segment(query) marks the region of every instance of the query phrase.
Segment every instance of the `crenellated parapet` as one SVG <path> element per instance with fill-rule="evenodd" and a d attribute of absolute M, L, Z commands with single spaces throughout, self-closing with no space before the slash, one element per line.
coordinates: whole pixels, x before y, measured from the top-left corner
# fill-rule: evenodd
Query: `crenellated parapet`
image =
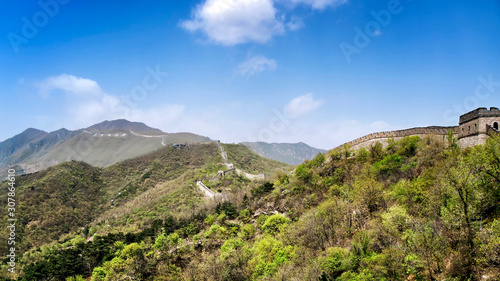
<path fill-rule="evenodd" d="M 402 130 L 379 132 L 366 135 L 339 146 L 337 148 L 348 146 L 353 150 L 357 150 L 364 147 L 368 147 L 378 141 L 387 144 L 388 140 L 392 138 L 396 140 L 406 137 L 413 136 L 418 136 L 422 137 L 429 136 L 435 136 L 444 141 L 450 130 L 452 130 L 455 137 L 457 137 L 459 146 L 463 148 L 484 144 L 488 137 L 499 135 L 500 119 L 500 110 L 496 107 L 489 108 L 481 107 L 460 116 L 459 122 L 459 126 L 454 126 L 444 127 L 440 126 L 420 127 Z"/>
<path fill-rule="evenodd" d="M 500 111 L 498 108 L 494 107 L 490 107 L 490 110 L 484 107 L 481 107 L 476 109 L 461 116 L 460 117 L 459 124 L 461 125 L 470 121 L 480 118 L 496 117 L 500 117 Z"/>
<path fill-rule="evenodd" d="M 370 143 L 376 140 L 387 140 L 391 138 L 397 139 L 412 136 L 424 136 L 429 135 L 440 136 L 445 137 L 451 129 L 456 136 L 458 133 L 458 126 L 443 127 L 437 126 L 432 126 L 430 127 L 420 127 L 401 130 L 379 132 L 373 133 L 366 135 L 344 144 L 337 147 L 338 148 L 342 147 L 346 145 L 352 147 L 359 146 L 365 143 Z"/>

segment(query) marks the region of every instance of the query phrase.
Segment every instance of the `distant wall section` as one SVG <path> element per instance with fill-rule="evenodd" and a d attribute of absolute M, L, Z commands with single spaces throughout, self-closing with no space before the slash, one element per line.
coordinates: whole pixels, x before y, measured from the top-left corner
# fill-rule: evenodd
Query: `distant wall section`
<path fill-rule="evenodd" d="M 444 127 L 436 126 L 432 126 L 430 127 L 423 127 L 413 128 L 402 130 L 380 132 L 369 134 L 339 146 L 336 148 L 340 148 L 346 145 L 351 147 L 352 150 L 358 150 L 362 148 L 366 148 L 372 145 L 377 142 L 381 142 L 385 146 L 387 145 L 389 139 L 399 140 L 405 137 L 416 136 L 422 137 L 430 136 L 434 136 L 444 141 L 445 141 L 449 131 L 452 130 L 454 135 L 458 136 L 459 126 Z"/>

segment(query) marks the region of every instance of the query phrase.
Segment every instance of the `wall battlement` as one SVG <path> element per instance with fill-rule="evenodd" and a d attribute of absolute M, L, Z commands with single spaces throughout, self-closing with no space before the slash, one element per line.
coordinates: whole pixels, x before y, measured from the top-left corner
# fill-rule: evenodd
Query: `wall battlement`
<path fill-rule="evenodd" d="M 412 136 L 436 135 L 445 137 L 451 129 L 453 131 L 454 135 L 458 134 L 458 126 L 445 127 L 435 126 L 431 126 L 429 127 L 420 127 L 401 130 L 372 133 L 361 137 L 337 147 L 340 148 L 346 145 L 353 147 L 365 143 L 376 140 L 382 140 L 392 138 L 400 138 Z"/>
<path fill-rule="evenodd" d="M 460 117 L 459 123 L 460 125 L 478 118 L 485 117 L 500 117 L 500 111 L 498 108 L 494 107 L 490 107 L 490 110 L 484 107 L 481 107 L 476 109 L 461 116 Z"/>
<path fill-rule="evenodd" d="M 420 127 L 402 130 L 374 133 L 366 135 L 336 147 L 336 149 L 348 146 L 355 150 L 369 146 L 378 141 L 387 144 L 390 138 L 399 139 L 411 136 L 418 136 L 422 137 L 429 136 L 440 137 L 444 142 L 450 130 L 453 131 L 454 136 L 458 138 L 459 146 L 463 148 L 482 144 L 486 143 L 488 137 L 499 135 L 500 117 L 500 109 L 496 107 L 490 107 L 489 111 L 486 107 L 481 107 L 460 116 L 459 121 L 459 126 L 452 126 L 446 127 L 440 126 Z"/>

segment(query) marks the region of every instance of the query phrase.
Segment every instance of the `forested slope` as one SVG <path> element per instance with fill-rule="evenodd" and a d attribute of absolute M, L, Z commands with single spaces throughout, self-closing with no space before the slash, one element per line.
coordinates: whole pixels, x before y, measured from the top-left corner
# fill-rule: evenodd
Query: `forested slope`
<path fill-rule="evenodd" d="M 108 231 L 95 235 L 83 232 L 73 234 L 50 246 L 45 246 L 24 256 L 24 277 L 19 276 L 19 280 L 79 280 L 89 277 L 94 280 L 385 280 L 498 280 L 500 261 L 500 147 L 498 139 L 490 139 L 486 145 L 461 151 L 453 140 L 446 144 L 429 138 L 409 137 L 396 142 L 392 141 L 385 150 L 380 143 L 354 154 L 348 147 L 328 152 L 302 164 L 292 172 L 278 171 L 269 182 L 249 183 L 245 179 L 229 176 L 226 187 L 239 186 L 227 202 L 198 209 L 187 216 L 179 217 L 172 213 L 156 217 L 144 227 L 133 232 Z"/>

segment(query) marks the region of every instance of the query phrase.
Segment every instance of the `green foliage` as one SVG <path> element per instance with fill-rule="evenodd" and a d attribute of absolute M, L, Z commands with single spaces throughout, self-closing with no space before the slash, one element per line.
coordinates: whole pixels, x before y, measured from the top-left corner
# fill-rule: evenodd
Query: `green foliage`
<path fill-rule="evenodd" d="M 227 235 L 227 231 L 226 228 L 222 227 L 221 226 L 217 224 L 213 224 L 210 228 L 205 234 L 206 239 L 207 238 L 216 239 L 222 239 Z"/>
<path fill-rule="evenodd" d="M 476 243 L 478 244 L 478 264 L 485 267 L 492 267 L 500 265 L 500 220 L 496 219 L 489 226 L 485 228 L 481 231 L 476 239 Z"/>
<path fill-rule="evenodd" d="M 245 209 L 241 211 L 239 215 L 239 220 L 246 223 L 250 222 L 252 218 L 252 214 L 250 210 L 249 209 Z"/>
<path fill-rule="evenodd" d="M 241 227 L 241 231 L 242 232 L 238 233 L 238 237 L 239 237 L 246 240 L 253 238 L 256 231 L 255 227 L 251 224 L 246 224 Z"/>
<path fill-rule="evenodd" d="M 325 155 L 321 153 L 318 153 L 312 160 L 307 163 L 307 166 L 310 168 L 318 167 L 324 163 L 326 159 Z"/>
<path fill-rule="evenodd" d="M 374 163 L 384 158 L 384 151 L 383 146 L 380 142 L 376 142 L 376 143 L 369 147 L 369 155 L 368 160 L 369 158 L 370 163 Z"/>
<path fill-rule="evenodd" d="M 71 163 L 62 170 L 20 177 L 20 192 L 27 194 L 34 188 L 41 204 L 55 200 L 36 190 L 53 182 L 68 188 L 79 186 L 77 179 L 83 177 L 84 183 L 101 192 L 103 209 L 110 214 L 74 233 L 63 235 L 51 244 L 26 252 L 19 263 L 26 280 L 75 280 L 79 275 L 94 280 L 241 280 L 478 280 L 484 275 L 498 280 L 500 259 L 500 147 L 495 139 L 489 139 L 486 145 L 462 151 L 430 138 L 416 137 L 390 141 L 386 149 L 380 144 L 375 144 L 368 150 L 360 150 L 352 157 L 345 151 L 333 151 L 315 158 L 300 165 L 294 173 L 281 172 L 272 178 L 273 183 L 253 182 L 228 175 L 213 185 L 224 189 L 232 201 L 217 203 L 202 198 L 196 191 L 195 180 L 212 178 L 219 168 L 220 152 L 214 144 L 207 156 L 188 156 L 188 149 L 167 155 L 177 159 L 152 158 L 147 161 L 130 162 L 99 172 L 91 167 L 80 169 L 81 163 Z M 20 243 L 27 243 L 23 233 L 35 225 L 32 219 L 20 222 Z M 134 186 L 136 193 L 121 198 L 117 192 Z M 57 218 L 64 223 L 74 217 L 59 217 L 49 214 L 48 219 Z M 264 215 L 275 211 L 287 213 L 287 217 L 280 215 Z M 138 205 L 133 209 L 120 208 L 125 205 Z M 7 238 L 8 231 L 0 229 L 0 234 Z M 114 198 L 114 208 L 110 207 L 109 198 Z M 20 202 L 21 211 L 30 208 Z M 172 171 L 174 181 L 164 170 Z M 262 214 L 254 220 L 253 211 Z M 161 193 L 156 200 L 147 199 Z M 242 202 L 238 207 L 230 202 Z"/>
<path fill-rule="evenodd" d="M 303 164 L 297 167 L 295 171 L 295 176 L 305 182 L 309 181 L 310 180 L 312 176 L 312 172 L 310 168 L 307 167 L 307 165 Z"/>
<path fill-rule="evenodd" d="M 216 209 L 216 213 L 219 214 L 224 213 L 229 219 L 233 219 L 237 217 L 238 216 L 238 212 L 236 206 L 234 206 L 231 202 L 227 201 L 224 201 L 222 204 L 220 203 L 217 204 Z"/>
<path fill-rule="evenodd" d="M 86 279 L 82 277 L 84 276 L 79 275 L 75 275 L 77 276 L 68 277 L 67 276 L 66 281 L 85 281 Z"/>
<path fill-rule="evenodd" d="M 387 212 L 381 215 L 382 220 L 382 224 L 389 232 L 394 233 L 400 233 L 404 231 L 407 227 L 410 221 L 410 218 L 406 211 L 406 209 L 402 207 L 397 205 L 393 205 Z"/>
<path fill-rule="evenodd" d="M 275 234 L 279 231 L 281 227 L 289 223 L 290 221 L 289 219 L 280 214 L 276 214 L 268 217 L 265 222 L 262 226 L 263 231 L 271 234 Z"/>
<path fill-rule="evenodd" d="M 273 160 L 272 160 L 259 156 L 250 150 L 249 148 L 242 144 L 223 144 L 224 149 L 228 155 L 228 161 L 244 171 L 254 174 L 265 173 L 263 174 L 269 175 L 273 174 L 276 169 L 288 168 L 292 168 L 292 166 Z"/>
<path fill-rule="evenodd" d="M 253 259 L 249 261 L 250 266 L 253 267 L 254 271 L 252 278 L 255 280 L 262 276 L 266 276 L 271 277 L 277 272 L 278 267 L 290 261 L 291 258 L 295 257 L 295 249 L 291 246 L 284 246 L 283 243 L 276 239 L 268 236 L 269 237 L 264 237 L 255 242 L 252 248 Z"/>
<path fill-rule="evenodd" d="M 323 272 L 321 276 L 322 280 L 334 280 L 347 270 L 348 266 L 347 264 L 347 259 L 349 255 L 349 251 L 343 248 L 337 247 L 332 247 L 327 249 L 327 256 L 320 259 L 321 267 Z"/>
<path fill-rule="evenodd" d="M 397 172 L 401 165 L 401 160 L 402 160 L 400 156 L 396 154 L 392 154 L 394 155 L 389 155 L 387 156 L 383 159 L 373 164 L 374 170 L 383 175 L 390 175 L 396 172 Z"/>
<path fill-rule="evenodd" d="M 369 152 L 365 149 L 367 148 L 360 148 L 356 153 L 356 158 L 357 162 L 361 163 L 365 163 L 368 160 L 369 156 Z"/>
<path fill-rule="evenodd" d="M 210 226 L 211 225 L 215 222 L 215 216 L 210 214 L 209 214 L 204 221 L 204 223 Z"/>
<path fill-rule="evenodd" d="M 92 281 L 104 281 L 107 275 L 107 273 L 105 269 L 101 267 L 95 267 L 92 273 L 91 280 Z"/>
<path fill-rule="evenodd" d="M 405 137 L 401 140 L 399 142 L 400 147 L 397 153 L 402 156 L 405 157 L 411 157 L 415 155 L 417 151 L 418 145 L 418 144 L 421 140 L 422 139 L 418 136 L 415 136 L 411 137 Z"/>
<path fill-rule="evenodd" d="M 274 184 L 269 182 L 267 182 L 254 189 L 253 188 L 251 192 L 253 197 L 255 197 L 262 196 L 262 195 L 271 191 L 274 189 Z"/>
<path fill-rule="evenodd" d="M 220 258 L 223 259 L 228 259 L 229 257 L 230 256 L 240 248 L 243 246 L 244 242 L 239 238 L 231 238 L 227 240 L 226 240 L 222 246 L 221 249 L 221 254 Z"/>

